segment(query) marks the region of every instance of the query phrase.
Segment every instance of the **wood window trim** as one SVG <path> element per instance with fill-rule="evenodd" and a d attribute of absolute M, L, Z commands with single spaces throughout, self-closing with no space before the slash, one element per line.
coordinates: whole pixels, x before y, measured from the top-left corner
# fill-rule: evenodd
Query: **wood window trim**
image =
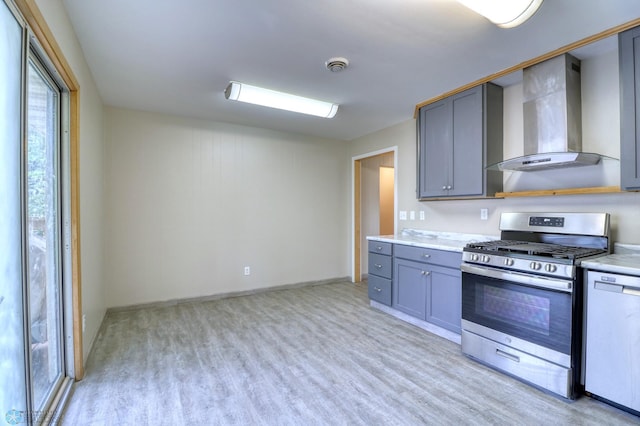
<path fill-rule="evenodd" d="M 79 116 L 80 86 L 69 64 L 63 54 L 43 16 L 34 0 L 14 0 L 15 4 L 43 49 L 46 53 L 69 90 L 70 110 L 70 141 L 70 166 L 71 222 L 72 291 L 73 331 L 74 371 L 75 380 L 82 380 L 84 373 L 82 323 L 82 302 L 80 234 L 79 177 Z"/>
<path fill-rule="evenodd" d="M 353 201 L 354 205 L 354 227 L 353 231 L 354 245 L 354 265 L 353 270 L 354 275 L 352 279 L 355 282 L 359 282 L 362 280 L 361 261 L 361 249 L 362 251 L 361 242 L 361 160 L 359 159 L 353 161 L 354 199 Z"/>

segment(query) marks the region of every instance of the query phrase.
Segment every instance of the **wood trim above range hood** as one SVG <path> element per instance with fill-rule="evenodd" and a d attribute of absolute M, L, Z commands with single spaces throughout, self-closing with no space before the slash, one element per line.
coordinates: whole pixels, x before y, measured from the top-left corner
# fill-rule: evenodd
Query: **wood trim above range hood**
<path fill-rule="evenodd" d="M 511 192 L 500 192 L 495 194 L 495 198 L 531 197 L 540 196 L 575 195 L 594 194 L 599 194 L 622 193 L 622 192 L 619 186 L 607 186 L 603 187 L 572 188 L 564 189 L 540 190 Z"/>
<path fill-rule="evenodd" d="M 608 37 L 616 35 L 622 32 L 640 25 L 640 17 L 628 22 L 598 33 L 591 36 L 559 48 L 540 56 L 513 66 L 470 83 L 417 104 L 414 111 L 414 118 L 417 118 L 419 109 L 424 106 L 479 85 L 487 83 L 512 73 L 537 64 L 547 60 L 585 46 L 591 43 L 602 40 Z"/>

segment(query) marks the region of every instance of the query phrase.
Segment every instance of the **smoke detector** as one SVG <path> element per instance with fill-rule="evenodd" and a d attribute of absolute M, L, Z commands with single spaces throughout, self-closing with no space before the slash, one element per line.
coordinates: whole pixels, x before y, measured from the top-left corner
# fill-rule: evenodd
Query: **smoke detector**
<path fill-rule="evenodd" d="M 349 60 L 343 57 L 334 57 L 332 58 L 325 62 L 326 68 L 332 72 L 338 72 L 342 71 L 349 66 Z"/>

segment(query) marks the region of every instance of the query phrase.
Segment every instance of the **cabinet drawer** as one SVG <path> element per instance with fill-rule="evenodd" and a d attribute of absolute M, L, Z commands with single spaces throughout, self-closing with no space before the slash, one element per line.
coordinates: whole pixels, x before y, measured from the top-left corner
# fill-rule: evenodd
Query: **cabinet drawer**
<path fill-rule="evenodd" d="M 373 275 L 369 275 L 368 280 L 368 295 L 370 299 L 384 304 L 390 306 L 391 304 L 391 280 L 383 278 Z"/>
<path fill-rule="evenodd" d="M 369 240 L 368 243 L 368 251 L 372 253 L 377 253 L 387 255 L 392 255 L 392 248 L 393 244 L 392 243 Z"/>
<path fill-rule="evenodd" d="M 459 268 L 462 260 L 462 254 L 458 252 L 454 252 L 420 247 L 409 246 L 396 244 L 395 249 L 395 257 L 416 261 L 430 263 L 446 267 Z"/>
<path fill-rule="evenodd" d="M 497 369 L 517 376 L 536 385 L 547 389 L 557 394 L 568 398 L 568 384 L 571 380 L 572 369 L 561 366 L 501 344 L 475 334 L 466 330 L 462 330 L 462 343 L 463 353 L 473 358 L 480 360 Z"/>
<path fill-rule="evenodd" d="M 369 275 L 375 275 L 386 278 L 392 278 L 392 257 L 375 253 L 369 253 L 368 258 L 368 269 Z"/>

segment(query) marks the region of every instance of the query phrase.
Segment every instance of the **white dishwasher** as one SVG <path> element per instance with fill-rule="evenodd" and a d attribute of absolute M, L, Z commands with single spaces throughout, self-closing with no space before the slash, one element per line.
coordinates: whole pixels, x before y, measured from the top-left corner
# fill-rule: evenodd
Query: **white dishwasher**
<path fill-rule="evenodd" d="M 585 368 L 585 391 L 632 411 L 636 414 L 640 414 L 640 254 L 624 255 L 614 254 L 584 262 L 583 267 L 587 268 L 587 313 Z"/>

